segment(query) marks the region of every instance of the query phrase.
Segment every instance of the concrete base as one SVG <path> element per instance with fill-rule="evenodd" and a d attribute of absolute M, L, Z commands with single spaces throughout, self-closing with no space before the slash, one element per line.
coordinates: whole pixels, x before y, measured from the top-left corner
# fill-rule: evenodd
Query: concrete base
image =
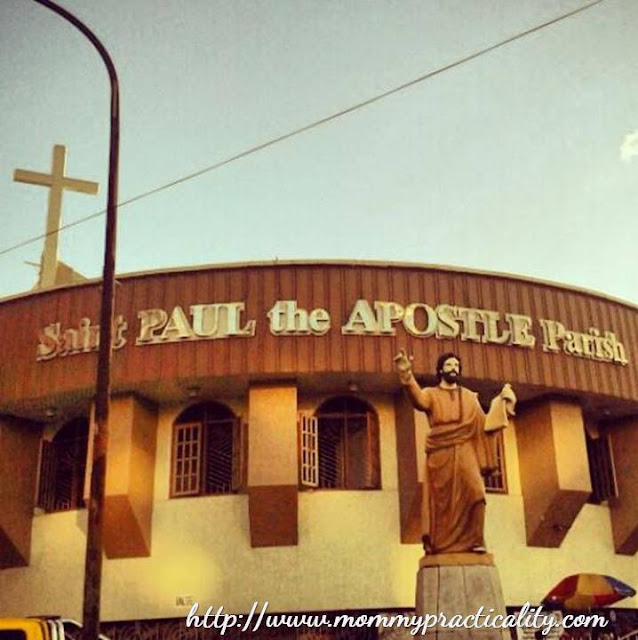
<path fill-rule="evenodd" d="M 454 615 L 464 617 L 475 614 L 483 607 L 483 614 L 500 615 L 506 616 L 506 612 L 498 570 L 494 565 L 492 556 L 488 554 L 459 553 L 427 556 L 421 560 L 417 576 L 416 599 L 416 614 L 420 616 L 443 613 L 449 621 Z M 431 639 L 448 640 L 511 640 L 510 629 L 444 628 L 440 626 L 429 628 L 426 637 Z"/>

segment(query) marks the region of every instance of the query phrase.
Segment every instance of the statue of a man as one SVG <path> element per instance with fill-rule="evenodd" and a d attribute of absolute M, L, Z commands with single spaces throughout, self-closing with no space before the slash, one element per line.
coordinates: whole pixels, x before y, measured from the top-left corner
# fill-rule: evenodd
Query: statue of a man
<path fill-rule="evenodd" d="M 493 399 L 487 417 L 480 406 L 477 394 L 459 385 L 462 369 L 460 358 L 452 352 L 439 356 L 435 370 L 439 386 L 420 388 L 412 373 L 411 359 L 402 349 L 394 359 L 401 383 L 405 386 L 414 407 L 427 413 L 430 426 L 426 441 L 426 469 L 423 486 L 423 540 L 426 553 L 485 552 L 484 533 L 485 495 L 483 476 L 491 474 L 496 468 L 496 433 L 507 425 L 509 415 L 513 415 L 516 398 L 509 384 L 505 384 L 499 395 Z"/>

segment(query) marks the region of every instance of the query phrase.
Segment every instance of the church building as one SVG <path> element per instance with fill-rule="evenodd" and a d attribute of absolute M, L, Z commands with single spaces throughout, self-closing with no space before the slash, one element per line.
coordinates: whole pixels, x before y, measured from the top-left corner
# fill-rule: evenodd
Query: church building
<path fill-rule="evenodd" d="M 498 439 L 498 471 L 487 479 L 486 544 L 499 570 L 507 606 L 536 605 L 564 577 L 578 573 L 603 573 L 634 586 L 638 583 L 638 466 L 638 307 L 597 293 L 516 276 L 413 264 L 307 261 L 224 265 L 118 275 L 113 333 L 112 397 L 106 487 L 102 618 L 111 624 L 165 624 L 181 630 L 193 604 L 246 615 L 256 602 L 274 612 L 406 611 L 414 607 L 415 576 L 422 553 L 420 518 L 427 419 L 406 398 L 392 362 L 400 348 L 413 355 L 413 372 L 422 386 L 435 384 L 435 364 L 440 353 L 455 351 L 462 363 L 462 384 L 477 393 L 484 408 L 507 381 L 518 396 L 516 414 Z M 61 615 L 80 619 L 87 521 L 85 503 L 91 455 L 91 432 L 99 326 L 100 283 L 91 280 L 47 287 L 0 302 L 0 616 Z M 623 601 L 623 608 L 638 608 L 636 597 Z"/>

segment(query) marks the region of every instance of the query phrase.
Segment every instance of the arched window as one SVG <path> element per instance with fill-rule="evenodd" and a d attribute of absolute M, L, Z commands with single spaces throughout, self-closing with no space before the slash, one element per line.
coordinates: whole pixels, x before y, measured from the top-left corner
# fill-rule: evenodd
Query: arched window
<path fill-rule="evenodd" d="M 244 429 L 238 417 L 227 406 L 214 402 L 197 404 L 187 409 L 179 416 L 174 425 L 171 489 L 171 497 L 234 493 L 244 486 L 245 464 L 245 444 Z"/>
<path fill-rule="evenodd" d="M 89 423 L 86 418 L 78 418 L 67 423 L 59 430 L 51 441 L 42 440 L 40 478 L 38 496 L 38 506 L 48 512 L 78 509 L 84 506 L 84 488 L 88 443 Z"/>
<path fill-rule="evenodd" d="M 328 400 L 321 405 L 314 415 L 301 415 L 300 421 L 301 463 L 301 485 L 321 488 L 348 489 L 376 489 L 380 487 L 379 440 L 378 418 L 375 412 L 366 402 L 352 396 L 343 396 Z"/>

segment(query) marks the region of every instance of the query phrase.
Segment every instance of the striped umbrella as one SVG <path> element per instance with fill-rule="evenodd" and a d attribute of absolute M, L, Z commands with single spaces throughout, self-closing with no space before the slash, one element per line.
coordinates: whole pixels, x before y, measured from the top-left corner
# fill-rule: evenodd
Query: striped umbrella
<path fill-rule="evenodd" d="M 625 598 L 634 596 L 636 592 L 632 587 L 612 577 L 604 575 L 583 573 L 569 576 L 560 581 L 544 598 L 543 603 L 547 605 L 556 605 L 566 609 L 577 610 L 583 610 L 610 605 Z"/>

